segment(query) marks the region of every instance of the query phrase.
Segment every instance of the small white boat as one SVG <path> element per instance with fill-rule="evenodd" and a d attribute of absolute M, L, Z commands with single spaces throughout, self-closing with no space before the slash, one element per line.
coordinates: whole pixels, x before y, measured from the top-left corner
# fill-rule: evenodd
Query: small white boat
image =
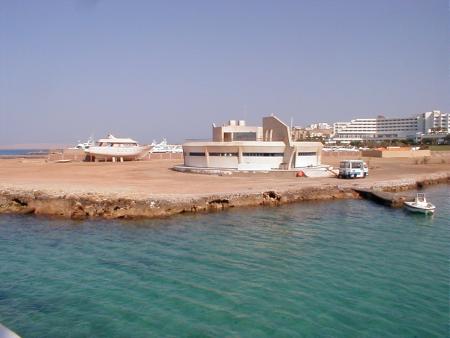
<path fill-rule="evenodd" d="M 427 202 L 426 198 L 424 193 L 417 193 L 415 200 L 411 202 L 405 201 L 404 204 L 407 210 L 412 211 L 410 212 L 415 212 L 427 214 L 433 214 L 436 208 L 432 203 Z"/>
<path fill-rule="evenodd" d="M 94 146 L 90 146 L 84 149 L 84 152 L 89 155 L 95 157 L 96 160 L 110 160 L 114 161 L 134 160 L 138 159 L 146 155 L 151 148 L 151 146 L 142 146 L 138 144 L 135 140 L 128 138 L 117 138 L 110 134 L 107 138 L 101 139 L 97 141 L 98 145 Z"/>

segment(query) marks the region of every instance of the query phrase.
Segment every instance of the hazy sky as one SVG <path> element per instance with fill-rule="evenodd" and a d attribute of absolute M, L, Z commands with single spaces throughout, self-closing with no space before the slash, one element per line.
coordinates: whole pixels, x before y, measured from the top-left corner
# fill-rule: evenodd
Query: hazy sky
<path fill-rule="evenodd" d="M 187 138 L 208 138 L 212 122 L 222 123 L 229 119 L 244 119 L 256 125 L 265 114 L 275 113 L 287 122 L 293 117 L 296 125 L 303 125 L 316 121 L 344 121 L 355 117 L 392 116 L 405 116 L 434 109 L 450 111 L 449 51 L 450 45 L 448 0 L 295 0 L 251 1 L 239 0 L 171 1 L 116 1 L 72 0 L 36 1 L 0 0 L 0 144 L 40 142 L 73 143 L 92 134 L 98 139 L 110 131 L 120 136 L 131 136 L 144 143 L 166 136 L 171 142 L 180 142 Z"/>

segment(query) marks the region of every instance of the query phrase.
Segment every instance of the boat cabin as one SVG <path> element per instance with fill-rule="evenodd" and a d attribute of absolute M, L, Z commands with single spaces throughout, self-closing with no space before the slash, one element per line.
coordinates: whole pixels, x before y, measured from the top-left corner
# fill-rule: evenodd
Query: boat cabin
<path fill-rule="evenodd" d="M 117 138 L 110 134 L 107 138 L 101 139 L 98 140 L 97 143 L 99 147 L 133 147 L 138 146 L 138 142 L 130 138 Z"/>

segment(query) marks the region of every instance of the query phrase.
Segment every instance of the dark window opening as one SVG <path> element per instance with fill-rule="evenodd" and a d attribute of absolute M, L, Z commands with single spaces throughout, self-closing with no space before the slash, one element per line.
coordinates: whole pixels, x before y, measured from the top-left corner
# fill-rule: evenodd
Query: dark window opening
<path fill-rule="evenodd" d="M 227 153 L 223 152 L 225 153 L 216 152 L 212 152 L 208 154 L 210 155 L 208 156 L 219 156 L 227 157 L 236 156 L 237 158 L 238 154 L 239 153 Z"/>
<path fill-rule="evenodd" d="M 236 141 L 255 141 L 256 139 L 256 132 L 234 132 L 233 135 L 233 140 Z"/>
<path fill-rule="evenodd" d="M 249 153 L 245 152 L 244 151 L 243 156 L 254 157 L 283 157 L 284 155 L 284 153 Z"/>

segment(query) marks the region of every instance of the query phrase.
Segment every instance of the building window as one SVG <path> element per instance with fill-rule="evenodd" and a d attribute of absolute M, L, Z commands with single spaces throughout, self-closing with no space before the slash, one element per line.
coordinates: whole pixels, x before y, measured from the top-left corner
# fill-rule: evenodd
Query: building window
<path fill-rule="evenodd" d="M 205 156 L 205 153 L 203 152 L 191 152 L 190 151 L 189 156 Z"/>
<path fill-rule="evenodd" d="M 211 152 L 210 151 L 209 156 L 222 156 L 227 157 L 236 156 L 237 158 L 238 154 L 239 153 L 225 153 L 215 152 Z"/>
<path fill-rule="evenodd" d="M 256 132 L 234 132 L 233 135 L 233 140 L 236 141 L 256 141 Z"/>
<path fill-rule="evenodd" d="M 316 152 L 298 152 L 298 156 L 316 156 Z"/>
<path fill-rule="evenodd" d="M 284 155 L 284 153 L 249 153 L 245 152 L 244 151 L 243 156 L 248 157 L 283 157 Z"/>

